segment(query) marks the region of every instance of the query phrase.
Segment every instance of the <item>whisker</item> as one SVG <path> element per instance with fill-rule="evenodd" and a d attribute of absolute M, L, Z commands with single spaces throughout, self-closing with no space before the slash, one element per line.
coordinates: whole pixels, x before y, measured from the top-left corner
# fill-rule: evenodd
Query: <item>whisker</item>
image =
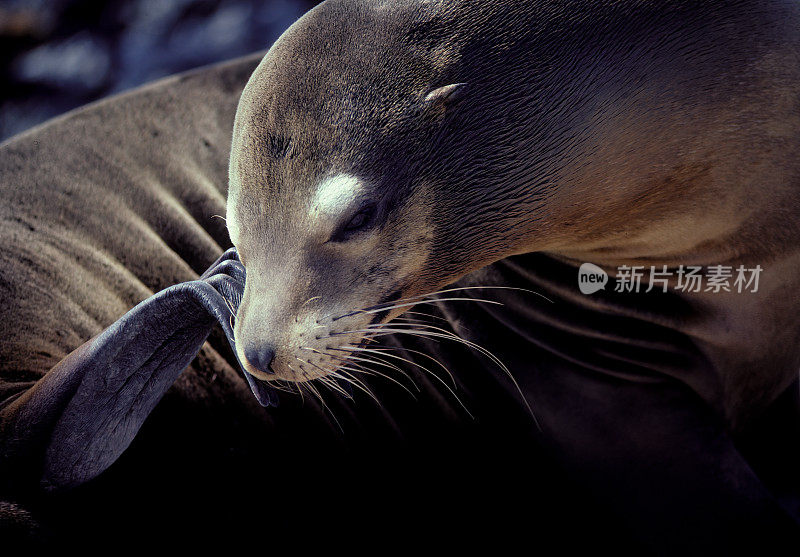
<path fill-rule="evenodd" d="M 335 371 L 342 369 L 349 369 L 354 371 L 384 378 L 394 383 L 399 386 L 407 392 L 416 400 L 414 393 L 397 380 L 387 374 L 381 373 L 376 370 L 366 368 L 356 363 L 352 363 L 359 369 L 346 368 L 345 365 L 340 365 Z M 416 384 L 402 369 L 387 362 L 354 357 L 350 356 L 346 358 L 339 357 L 331 354 L 325 354 L 332 358 L 346 363 L 354 360 L 377 364 L 386 366 L 396 370 L 409 379 L 418 392 L 421 392 L 419 387 Z"/>
<path fill-rule="evenodd" d="M 307 381 L 304 386 L 313 394 L 318 398 L 324 410 L 328 412 L 335 422 L 342 434 L 344 434 L 344 431 L 339 421 L 333 412 L 329 407 L 322 396 L 318 389 L 313 385 L 311 381 Z M 301 363 L 305 363 L 310 364 L 310 363 L 300 359 Z M 307 378 L 308 376 L 304 371 L 304 374 Z"/>
<path fill-rule="evenodd" d="M 303 360 L 304 362 L 309 364 L 315 367 L 321 371 L 325 375 L 315 378 L 324 384 L 340 393 L 348 399 L 352 400 L 352 396 L 348 393 L 340 386 L 329 380 L 324 376 L 330 373 L 330 370 L 327 370 L 312 362 L 308 360 Z"/>
<path fill-rule="evenodd" d="M 318 380 L 331 391 L 341 394 L 345 398 L 349 400 L 353 400 L 352 396 L 344 389 L 333 380 L 326 376 L 322 377 L 319 377 Z"/>
<path fill-rule="evenodd" d="M 551 299 L 538 292 L 526 288 L 489 285 L 482 286 L 472 286 L 448 288 L 430 292 L 423 294 L 401 298 L 390 303 L 378 304 L 350 312 L 337 317 L 333 317 L 331 321 L 335 321 L 345 317 L 362 313 L 373 313 L 410 305 L 416 305 L 416 303 L 404 304 L 398 303 L 408 301 L 429 299 L 433 296 L 454 292 L 476 290 L 480 289 L 487 290 L 508 290 L 524 292 L 537 296 L 551 303 L 555 303 Z M 432 299 L 435 301 L 457 301 L 449 299 Z M 334 314 L 329 314 L 319 319 L 324 319 Z M 469 297 L 467 300 L 471 300 L 480 301 Z M 504 305 L 498 302 L 492 302 L 500 305 Z M 487 300 L 481 300 L 485 302 L 491 302 Z"/>
<path fill-rule="evenodd" d="M 360 310 L 354 311 L 332 319 L 333 322 L 346 317 L 361 314 L 371 314 L 384 312 L 405 307 L 412 307 L 421 304 L 432 304 L 438 302 L 468 301 L 485 303 L 502 306 L 505 305 L 501 302 L 490 300 L 474 298 L 434 298 L 430 299 L 425 299 L 399 304 L 395 304 L 388 306 L 371 309 Z"/>
<path fill-rule="evenodd" d="M 329 353 L 320 351 L 316 349 L 310 348 L 300 348 L 312 351 L 318 354 L 323 355 L 341 360 L 345 360 L 345 358 L 337 357 Z M 400 367 L 384 362 L 382 363 L 385 367 L 389 367 L 398 371 L 402 371 Z M 360 361 L 378 363 L 373 361 L 355 357 L 349 357 L 348 360 L 350 359 Z M 334 350 L 345 350 L 343 349 L 331 348 Z"/>
<path fill-rule="evenodd" d="M 412 311 L 414 310 L 409 310 L 405 312 L 404 311 L 404 315 L 417 315 L 431 318 L 445 323 L 449 323 L 448 320 L 442 317 L 422 312 Z"/>
<path fill-rule="evenodd" d="M 444 318 L 425 313 L 412 311 L 405 311 L 401 316 L 395 318 L 385 324 L 390 324 L 399 321 L 423 325 L 431 325 L 432 323 L 428 320 L 416 318 L 408 318 L 407 315 L 417 315 L 429 317 L 440 321 L 445 325 L 454 326 L 451 322 Z M 462 325 L 459 324 L 459 329 L 469 332 L 470 330 Z"/>
<path fill-rule="evenodd" d="M 332 350 L 344 351 L 346 352 L 355 351 L 361 353 L 367 352 L 366 353 L 374 355 L 376 359 L 368 359 L 363 357 L 363 361 L 381 364 L 385 366 L 388 366 L 398 371 L 412 383 L 417 392 L 421 392 L 420 388 L 408 374 L 400 367 L 389 363 L 377 357 L 377 355 L 381 355 L 391 357 L 413 365 L 419 365 L 414 362 L 398 356 L 377 351 L 377 349 L 370 349 L 358 347 L 351 347 L 350 349 L 344 348 L 333 348 Z M 350 355 L 346 359 L 362 360 L 361 358 Z"/>
<path fill-rule="evenodd" d="M 371 352 L 379 352 L 386 356 L 395 358 L 415 365 L 419 365 L 412 361 L 393 354 L 387 354 L 383 351 L 394 350 L 402 350 L 422 356 L 429 359 L 435 363 L 445 371 L 453 385 L 454 388 L 457 388 L 457 384 L 453 375 L 448 368 L 437 359 L 421 351 L 416 350 L 404 347 L 403 348 L 383 347 L 376 347 L 369 349 L 359 349 Z"/>
<path fill-rule="evenodd" d="M 452 375 L 438 360 L 432 359 L 442 367 L 448 374 L 453 383 L 453 389 L 440 377 L 435 373 L 426 367 L 414 361 L 392 354 L 382 354 L 385 356 L 401 360 L 417 367 L 431 376 L 441 383 L 451 394 L 471 418 L 476 419 L 473 415 L 457 395 L 455 391 L 458 388 Z M 419 390 L 419 387 L 414 383 L 415 387 Z"/>
<path fill-rule="evenodd" d="M 424 366 L 415 362 L 407 360 L 395 355 L 385 354 L 384 355 L 397 358 L 405 361 L 419 368 L 441 383 L 452 395 L 472 419 L 474 419 L 473 415 L 457 395 L 454 389 L 449 386 L 442 378 Z M 453 381 L 455 389 L 457 387 L 452 375 L 448 373 Z M 353 331 L 357 333 L 361 331 Z M 459 337 L 455 337 L 457 340 Z"/>
<path fill-rule="evenodd" d="M 542 429 L 530 404 L 522 391 L 520 386 L 507 367 L 501 360 L 490 351 L 484 347 L 473 342 L 462 338 L 451 332 L 443 329 L 439 329 L 441 332 L 426 330 L 422 331 L 415 329 L 408 329 L 382 326 L 377 331 L 368 329 L 366 330 L 354 330 L 349 333 L 365 333 L 372 332 L 374 336 L 380 336 L 388 334 L 407 334 L 411 336 L 418 336 L 422 338 L 426 338 L 430 337 L 447 339 L 457 342 L 474 349 L 488 358 L 498 366 L 511 381 L 522 399 L 538 428 Z"/>
<path fill-rule="evenodd" d="M 322 299 L 322 296 L 315 296 L 310 298 L 301 304 L 298 308 L 298 310 L 305 306 L 307 304 L 313 301 L 318 299 Z"/>
<path fill-rule="evenodd" d="M 287 388 L 278 384 L 274 381 L 270 381 L 272 382 L 269 382 L 270 387 L 282 392 L 290 393 L 291 395 L 291 391 Z"/>
<path fill-rule="evenodd" d="M 344 382 L 345 382 L 350 385 L 353 386 L 353 381 L 349 378 L 345 377 L 337 372 L 338 371 L 329 371 L 330 375 L 331 375 L 335 378 Z M 352 400 L 352 395 L 351 398 Z"/>
<path fill-rule="evenodd" d="M 348 369 L 357 372 L 366 373 L 369 375 L 376 375 L 380 377 L 383 377 L 395 383 L 407 391 L 416 400 L 413 393 L 404 385 L 393 378 L 377 371 L 364 369 L 359 364 L 356 363 L 352 364 L 362 369 L 358 370 L 350 368 L 346 368 L 344 365 L 340 365 L 334 370 L 327 370 L 328 373 L 333 373 L 342 369 Z M 345 362 L 349 362 L 349 359 L 339 357 L 327 352 L 322 352 L 314 348 L 304 347 L 300 349 L 307 350 Z M 383 406 L 378 399 L 372 392 L 371 390 L 366 387 L 364 383 L 365 392 L 368 394 L 375 400 L 379 407 L 383 408 Z M 401 373 L 405 374 L 402 369 L 401 369 L 396 366 L 392 366 Z M 321 370 L 323 369 L 318 366 L 314 366 Z M 370 360 L 362 360 L 366 362 Z M 355 359 L 361 359 L 360 357 Z M 377 361 L 372 363 L 378 363 Z M 385 365 L 391 365 L 389 364 L 384 364 Z M 316 365 L 312 363 L 311 365 Z"/>
<path fill-rule="evenodd" d="M 347 373 L 350 371 L 364 373 L 368 375 L 373 375 L 375 374 L 369 371 L 357 370 L 344 366 L 340 366 L 334 371 L 330 371 L 331 375 L 340 379 L 346 381 L 366 394 L 375 401 L 378 407 L 386 411 L 382 404 L 372 390 L 366 384 L 351 373 Z"/>
<path fill-rule="evenodd" d="M 378 407 L 385 410 L 382 404 L 372 390 L 362 381 L 358 379 L 354 376 L 350 375 L 353 379 L 353 384 L 358 388 L 364 392 L 368 396 L 374 400 Z M 346 371 L 352 371 L 358 373 L 363 371 L 352 368 L 344 366 L 339 366 L 336 371 L 338 372 L 343 370 Z"/>
<path fill-rule="evenodd" d="M 395 323 L 399 322 L 411 324 L 422 325 L 430 324 L 430 322 L 424 320 L 400 316 L 391 320 L 389 323 Z"/>
<path fill-rule="evenodd" d="M 540 293 L 526 288 L 491 285 L 485 285 L 483 286 L 476 286 L 458 287 L 440 290 L 426 294 L 420 295 L 422 297 L 427 297 L 440 294 L 454 292 L 480 289 L 489 290 L 508 290 L 524 292 L 540 297 L 551 303 L 555 303 L 552 300 Z"/>
<path fill-rule="evenodd" d="M 298 382 L 294 382 L 295 386 L 296 384 L 297 391 L 301 398 L 301 402 L 304 406 L 305 402 L 304 396 L 302 390 L 302 384 Z M 299 375 L 297 370 L 293 369 L 291 365 L 287 364 L 287 367 L 293 372 L 297 375 Z"/>

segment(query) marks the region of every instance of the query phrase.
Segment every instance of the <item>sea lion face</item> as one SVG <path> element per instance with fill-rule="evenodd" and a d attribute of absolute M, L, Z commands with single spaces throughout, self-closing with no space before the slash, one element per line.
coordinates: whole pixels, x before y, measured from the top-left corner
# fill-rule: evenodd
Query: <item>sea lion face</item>
<path fill-rule="evenodd" d="M 243 191 L 234 196 L 229 212 L 232 234 L 247 272 L 246 286 L 235 324 L 235 337 L 239 360 L 248 372 L 261 379 L 308 380 L 328 374 L 343 364 L 351 346 L 357 345 L 373 323 L 397 314 L 400 310 L 379 311 L 383 306 L 421 288 L 416 284 L 429 254 L 430 230 L 426 223 L 425 204 L 414 200 L 422 194 L 417 193 L 405 203 L 387 198 L 376 185 L 357 175 L 339 172 L 323 176 L 305 184 L 304 193 L 297 197 L 285 189 L 268 203 L 253 206 L 252 200 L 242 201 Z"/>
<path fill-rule="evenodd" d="M 411 304 L 389 303 L 434 290 L 474 267 L 470 251 L 450 261 L 445 254 L 456 252 L 441 228 L 459 217 L 437 192 L 440 180 L 430 170 L 431 144 L 466 87 L 459 83 L 441 83 L 423 58 L 398 69 L 381 60 L 385 50 L 369 53 L 369 47 L 349 43 L 348 30 L 317 22 L 313 11 L 281 37 L 257 68 L 244 91 L 237 111 L 230 164 L 227 221 L 230 234 L 248 273 L 244 293 L 236 318 L 235 335 L 238 357 L 244 368 L 257 378 L 302 381 L 326 375 L 344 363 L 350 347 L 358 345 L 370 326 L 401 314 Z M 330 45 L 322 53 L 317 45 Z"/>
<path fill-rule="evenodd" d="M 728 136 L 724 103 L 699 101 L 716 81 L 687 73 L 678 51 L 660 50 L 645 68 L 626 40 L 605 33 L 599 46 L 585 37 L 591 21 L 566 25 L 548 3 L 519 3 L 509 20 L 503 3 L 366 2 L 327 0 L 300 19 L 272 47 L 245 87 L 236 116 L 230 164 L 228 227 L 247 270 L 247 281 L 234 332 L 242 365 L 256 376 L 300 380 L 331 372 L 375 320 L 389 320 L 410 305 L 374 306 L 434 291 L 476 269 L 512 255 L 540 251 L 609 264 L 658 257 L 675 262 L 677 253 L 695 253 L 713 237 L 722 237 L 747 218 L 728 179 L 711 178 L 716 159 L 742 151 L 734 142 L 715 139 Z M 697 133 L 684 123 L 696 117 L 714 125 L 714 132 Z M 685 77 L 692 86 L 675 91 L 672 74 Z"/>

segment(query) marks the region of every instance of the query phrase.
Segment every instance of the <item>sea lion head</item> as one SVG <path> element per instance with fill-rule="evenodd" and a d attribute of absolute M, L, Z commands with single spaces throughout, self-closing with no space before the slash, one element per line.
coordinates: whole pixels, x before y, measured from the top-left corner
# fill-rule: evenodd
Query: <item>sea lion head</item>
<path fill-rule="evenodd" d="M 436 289 L 486 262 L 490 236 L 463 230 L 464 214 L 479 207 L 442 190 L 447 177 L 442 164 L 431 164 L 447 150 L 448 129 L 456 126 L 456 118 L 470 85 L 449 79 L 446 50 L 422 49 L 414 55 L 399 43 L 408 33 L 396 33 L 373 21 L 375 11 L 338 14 L 334 8 L 313 10 L 287 31 L 269 51 L 246 85 L 237 110 L 230 163 L 227 221 L 232 240 L 247 271 L 246 288 L 236 317 L 235 334 L 238 356 L 244 368 L 257 378 L 301 381 L 325 375 L 343 362 L 349 347 L 358 345 L 371 325 L 391 319 L 409 307 L 401 301 Z M 368 31 L 371 41 L 359 41 Z"/>
<path fill-rule="evenodd" d="M 597 29 L 597 18 L 585 13 L 565 23 L 562 11 L 541 3 L 464 2 L 388 2 L 327 0 L 300 19 L 271 48 L 246 85 L 236 114 L 230 163 L 227 222 L 248 274 L 234 332 L 242 366 L 258 377 L 300 380 L 330 373 L 375 324 L 392 319 L 412 304 L 414 297 L 434 291 L 472 271 L 514 254 L 538 251 L 609 265 L 641 260 L 678 263 L 680 254 L 695 254 L 731 234 L 750 214 L 739 203 L 748 190 L 745 176 L 734 182 L 720 158 L 737 165 L 752 130 L 732 137 L 729 100 L 705 94 L 720 89 L 721 53 L 707 48 L 701 57 L 671 40 L 681 18 L 672 18 L 656 29 L 639 12 L 620 15 L 612 5 L 592 4 L 604 14 L 607 29 Z M 646 27 L 633 49 L 626 34 L 615 30 Z M 657 35 L 671 47 L 652 48 Z M 685 125 L 687 121 L 703 122 L 702 130 Z"/>

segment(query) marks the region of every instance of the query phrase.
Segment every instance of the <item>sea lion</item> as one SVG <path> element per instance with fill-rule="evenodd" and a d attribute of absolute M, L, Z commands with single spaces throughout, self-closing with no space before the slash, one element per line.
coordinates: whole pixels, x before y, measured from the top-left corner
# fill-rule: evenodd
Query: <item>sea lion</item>
<path fill-rule="evenodd" d="M 514 311 L 487 309 L 493 327 L 476 318 L 463 337 L 498 350 L 534 403 L 536 417 L 565 465 L 576 469 L 663 549 L 690 538 L 709 550 L 746 541 L 749 534 L 731 533 L 736 523 L 797 543 L 797 524 L 780 508 L 732 441 L 787 390 L 797 390 L 800 365 L 797 264 L 800 259 L 800 108 L 800 6 L 780 1 L 698 2 L 467 2 L 351 2 L 328 0 L 295 24 L 274 44 L 245 87 L 236 116 L 231 157 L 227 215 L 228 228 L 248 275 L 234 330 L 238 356 L 250 373 L 266 380 L 300 381 L 341 374 L 342 362 L 367 353 L 364 337 L 405 329 L 386 323 L 460 277 L 503 259 L 476 286 L 516 287 L 538 291 L 555 303 L 541 307 L 513 289 L 502 294 Z M 680 291 L 674 276 L 661 293 L 604 292 L 590 298 L 576 288 L 581 261 L 616 276 L 621 269 L 702 267 L 707 278 L 715 267 L 765 269 L 758 290 L 743 294 L 727 287 Z M 783 453 L 797 455 L 798 429 L 788 424 Z M 434 327 L 405 327 L 407 333 L 436 336 Z"/>
<path fill-rule="evenodd" d="M 208 267 L 222 272 L 201 282 L 239 284 L 243 276 L 230 251 L 220 266 L 213 263 L 231 246 L 224 220 L 229 152 L 235 111 L 241 91 L 264 53 L 175 76 L 71 112 L 0 145 L 0 501 L 0 537 L 5 548 L 38 542 L 59 548 L 151 544 L 156 537 L 187 543 L 232 543 L 241 538 L 278 548 L 307 533 L 309 511 L 320 517 L 320 501 L 330 509 L 313 530 L 324 541 L 354 530 L 350 545 L 391 537 L 399 527 L 433 535 L 462 528 L 497 530 L 522 523 L 511 507 L 500 508 L 511 492 L 541 502 L 541 538 L 556 540 L 560 525 L 571 523 L 573 501 L 585 499 L 555 466 L 548 464 L 535 447 L 523 414 L 492 375 L 482 372 L 469 349 L 418 340 L 396 344 L 396 354 L 415 363 L 397 377 L 411 393 L 386 378 L 361 378 L 378 403 L 358 387 L 352 396 L 319 388 L 324 404 L 306 387 L 302 396 L 281 394 L 279 407 L 262 407 L 255 399 L 221 327 L 215 328 L 195 359 L 170 388 L 169 383 L 213 323 L 230 324 L 237 297 L 218 283 L 227 300 L 196 284 Z M 421 368 L 431 367 L 430 354 L 461 373 L 452 380 L 438 367 L 446 386 Z M 128 381 L 103 381 L 122 359 Z M 153 366 L 148 356 L 176 356 L 168 366 Z M 592 521 L 584 526 L 609 541 L 611 533 Z M 241 536 L 258 530 L 261 518 L 270 524 L 267 534 Z M 474 504 L 496 509 L 490 516 L 472 511 Z M 433 321 L 448 327 L 437 307 Z M 212 298 L 195 303 L 203 289 Z M 113 466 L 96 476 L 124 450 Z M 532 468 L 541 472 L 522 481 Z"/>
<path fill-rule="evenodd" d="M 248 274 L 233 331 L 237 355 L 248 372 L 270 381 L 322 378 L 337 371 L 332 347 L 354 362 L 364 331 L 374 331 L 427 293 L 487 264 L 457 285 L 462 288 L 495 286 L 538 291 L 551 301 L 533 304 L 520 290 L 496 291 L 507 308 L 459 309 L 457 302 L 437 302 L 440 313 L 465 340 L 488 347 L 513 373 L 534 412 L 553 456 L 606 500 L 656 550 L 726 551 L 750 545 L 796 543 L 796 525 L 740 454 L 732 439 L 796 384 L 798 358 L 793 303 L 797 231 L 785 218 L 796 210 L 797 68 L 797 7 L 782 2 L 674 3 L 659 7 L 647 2 L 503 5 L 463 2 L 326 2 L 298 22 L 272 48 L 249 81 L 236 115 L 226 222 Z M 606 269 L 645 262 L 661 265 L 770 264 L 759 291 L 749 298 L 723 293 L 655 293 L 646 297 L 606 292 L 589 299 L 576 289 L 579 262 L 588 260 Z M 317 355 L 297 373 L 292 359 L 305 359 L 298 351 Z M 493 359 L 472 363 L 499 373 Z M 455 370 L 468 376 L 470 365 Z"/>

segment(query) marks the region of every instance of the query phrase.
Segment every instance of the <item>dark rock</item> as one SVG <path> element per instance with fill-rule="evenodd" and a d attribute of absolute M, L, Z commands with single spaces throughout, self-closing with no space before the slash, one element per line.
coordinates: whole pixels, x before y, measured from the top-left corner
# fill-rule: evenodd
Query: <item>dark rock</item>
<path fill-rule="evenodd" d="M 46 43 L 19 56 L 12 65 L 12 76 L 20 82 L 41 84 L 57 89 L 63 89 L 82 94 L 100 91 L 110 80 L 111 58 L 108 46 L 105 42 L 87 32 L 82 32 L 62 41 Z"/>
<path fill-rule="evenodd" d="M 0 0 L 0 116 L 0 141 L 60 113 L 108 94 L 125 90 L 160 77 L 267 48 L 293 21 L 318 2 L 309 0 Z"/>

